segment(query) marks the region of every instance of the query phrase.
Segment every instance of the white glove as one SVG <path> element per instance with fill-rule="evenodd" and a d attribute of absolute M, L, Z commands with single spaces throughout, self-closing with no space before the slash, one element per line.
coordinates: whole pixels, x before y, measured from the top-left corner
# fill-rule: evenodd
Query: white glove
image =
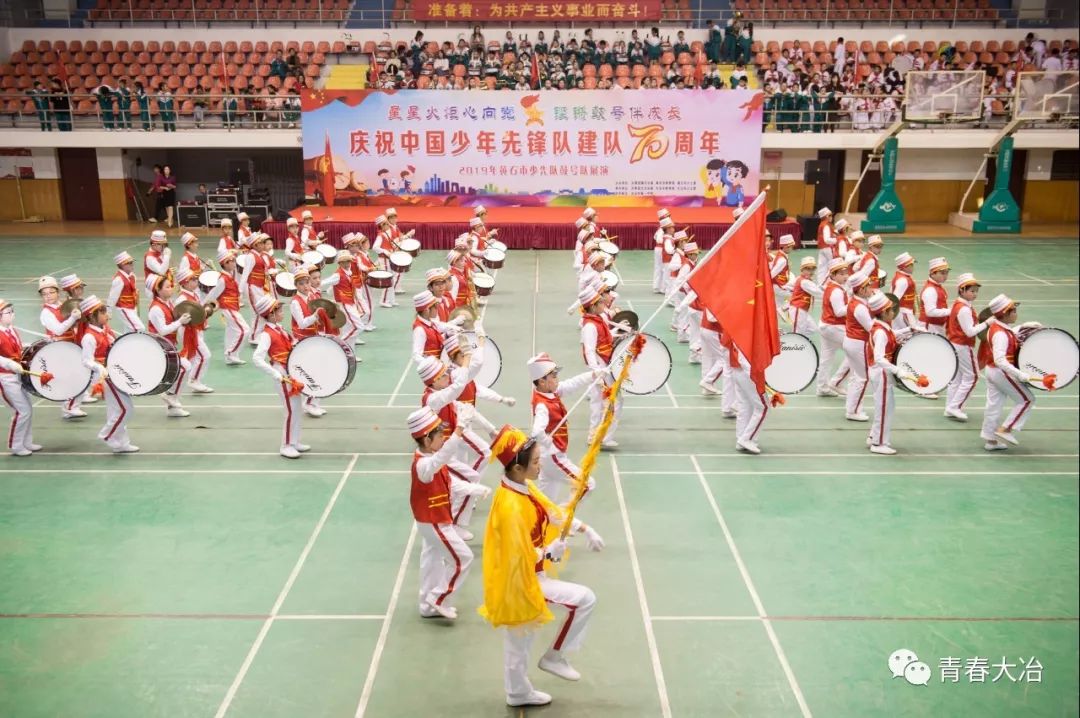
<path fill-rule="evenodd" d="M 516 405 L 516 399 L 513 397 L 503 397 L 500 401 L 507 406 L 512 407 Z"/>
<path fill-rule="evenodd" d="M 469 483 L 467 491 L 468 495 L 480 499 L 485 499 L 491 495 L 492 489 L 482 484 L 476 483 Z"/>
<path fill-rule="evenodd" d="M 486 337 L 486 333 L 483 326 L 482 322 L 478 319 L 474 323 L 474 332 L 478 338 Z"/>
<path fill-rule="evenodd" d="M 1030 383 L 1032 380 L 1032 376 L 1029 374 L 1022 372 L 1020 373 L 1021 379 L 1021 381 L 1025 383 Z"/>
<path fill-rule="evenodd" d="M 476 409 L 470 404 L 459 404 L 457 409 L 458 413 L 458 421 L 459 425 L 463 426 L 465 431 L 469 431 L 471 429 L 471 425 L 475 417 Z"/>
<path fill-rule="evenodd" d="M 545 555 L 548 559 L 555 563 L 561 561 L 565 554 L 568 545 L 564 539 L 558 538 L 546 547 Z"/>
<path fill-rule="evenodd" d="M 276 382 L 281 382 L 284 380 L 284 375 L 282 375 L 279 371 L 275 370 L 273 372 L 273 376 Z"/>
<path fill-rule="evenodd" d="M 179 320 L 181 324 L 185 326 L 191 322 L 191 315 L 188 313 L 186 313 L 181 316 Z"/>
<path fill-rule="evenodd" d="M 81 319 L 82 315 L 81 311 L 78 309 L 73 309 L 69 316 L 75 318 L 76 320 Z"/>
<path fill-rule="evenodd" d="M 596 482 L 594 477 L 590 476 L 586 483 L 586 490 L 592 492 L 595 488 Z"/>
<path fill-rule="evenodd" d="M 597 552 L 601 551 L 606 546 L 600 534 L 591 527 L 586 526 L 584 532 L 587 546 L 590 551 Z"/>
<path fill-rule="evenodd" d="M 611 373 L 606 369 L 594 369 L 592 373 L 593 378 L 595 382 L 595 380 L 607 377 Z"/>

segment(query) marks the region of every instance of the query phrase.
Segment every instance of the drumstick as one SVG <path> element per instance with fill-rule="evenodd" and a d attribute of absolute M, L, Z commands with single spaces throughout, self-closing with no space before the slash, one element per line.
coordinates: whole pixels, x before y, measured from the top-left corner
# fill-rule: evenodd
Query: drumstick
<path fill-rule="evenodd" d="M 24 369 L 22 372 L 23 374 L 39 378 L 43 386 L 47 386 L 55 376 L 55 375 L 48 371 L 42 372 L 36 372 Z"/>

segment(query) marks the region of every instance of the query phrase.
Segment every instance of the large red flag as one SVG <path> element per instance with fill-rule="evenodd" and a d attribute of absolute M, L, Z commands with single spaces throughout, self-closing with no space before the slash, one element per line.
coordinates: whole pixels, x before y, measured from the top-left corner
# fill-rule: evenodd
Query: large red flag
<path fill-rule="evenodd" d="M 333 158 L 330 138 L 327 132 L 325 139 L 325 146 L 323 170 L 323 174 L 321 180 L 321 192 L 325 206 L 334 206 L 335 200 L 335 169 L 333 165 Z"/>
<path fill-rule="evenodd" d="M 537 55 L 533 52 L 531 60 L 531 75 L 530 77 L 532 89 L 540 89 L 541 85 L 540 80 L 539 68 Z"/>
<path fill-rule="evenodd" d="M 765 392 L 764 371 L 780 351 L 776 308 L 764 238 L 766 207 L 764 201 L 753 204 L 741 223 L 723 245 L 700 263 L 688 281 L 700 300 L 717 318 L 738 349 L 749 359 L 751 376 L 760 392 Z"/>

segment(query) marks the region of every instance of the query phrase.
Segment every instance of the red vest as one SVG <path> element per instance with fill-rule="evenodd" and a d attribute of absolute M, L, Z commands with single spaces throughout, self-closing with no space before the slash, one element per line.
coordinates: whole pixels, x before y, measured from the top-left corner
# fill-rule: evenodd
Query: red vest
<path fill-rule="evenodd" d="M 998 323 L 989 325 L 986 341 L 980 345 L 978 358 L 980 369 L 994 364 L 992 343 L 996 333 L 1005 333 L 1008 338 L 1008 344 L 1006 352 L 1006 358 L 1009 363 L 1018 367 L 1018 358 L 1019 341 L 1014 331 L 1009 327 Z"/>
<path fill-rule="evenodd" d="M 471 381 L 466 384 L 458 398 L 457 401 L 475 406 L 477 389 L 474 381 Z"/>
<path fill-rule="evenodd" d="M 532 409 L 534 414 L 537 405 L 542 403 L 546 406 L 549 417 L 545 432 L 550 433 L 559 422 L 565 417 L 567 410 L 560 396 L 549 397 L 534 389 L 531 402 Z M 552 437 L 553 443 L 557 450 L 564 452 L 568 449 L 568 423 L 563 423 Z"/>
<path fill-rule="evenodd" d="M 238 283 L 232 274 L 223 271 L 221 274 L 224 284 L 224 288 L 222 292 L 218 297 L 217 302 L 221 308 L 238 311 L 240 307 L 240 297 Z"/>
<path fill-rule="evenodd" d="M 158 297 L 155 297 L 151 304 L 151 309 L 155 306 L 161 308 L 163 315 L 163 320 L 166 326 L 174 322 L 174 317 L 172 307 Z M 166 339 L 175 347 L 176 345 L 176 331 L 171 334 L 166 335 L 158 334 Z M 157 333 L 152 327 L 152 330 L 156 335 Z"/>
<path fill-rule="evenodd" d="M 302 328 L 297 322 L 295 318 L 291 318 L 291 324 L 292 334 L 295 339 L 303 338 L 317 335 L 319 324 L 318 322 L 307 328 Z M 298 302 L 301 308 L 304 318 L 309 317 L 312 313 L 308 305 L 309 300 L 298 292 L 292 299 L 292 301 Z"/>
<path fill-rule="evenodd" d="M 144 280 L 152 274 L 159 274 L 150 268 L 147 261 L 152 255 L 156 258 L 160 258 L 164 255 L 148 251 L 144 255 Z"/>
<path fill-rule="evenodd" d="M 862 255 L 856 265 L 856 271 L 862 271 L 869 274 L 871 287 L 875 289 L 880 289 L 879 270 L 877 256 L 868 251 Z"/>
<path fill-rule="evenodd" d="M 205 331 L 206 327 L 205 319 L 204 322 L 199 324 L 192 322 L 184 327 L 184 340 L 180 352 L 181 356 L 185 358 L 190 358 L 194 356 L 198 353 L 198 341 L 200 333 Z M 186 290 L 181 290 L 180 296 L 182 300 L 199 304 L 199 298 L 193 293 Z"/>
<path fill-rule="evenodd" d="M 227 250 L 232 250 L 236 249 L 236 243 L 233 239 L 230 233 L 224 233 L 220 239 L 220 244 Z"/>
<path fill-rule="evenodd" d="M 448 322 L 450 319 L 450 315 L 456 305 L 454 298 L 447 291 L 441 297 L 437 306 L 437 313 L 439 321 L 444 322 Z"/>
<path fill-rule="evenodd" d="M 933 288 L 936 294 L 935 307 L 939 309 L 947 307 L 947 294 L 945 289 L 939 284 L 928 279 L 923 288 L 924 293 L 927 288 Z M 925 312 L 926 308 L 922 302 L 920 292 L 919 311 L 919 320 L 926 324 L 944 326 L 947 321 L 947 317 L 928 317 Z"/>
<path fill-rule="evenodd" d="M 270 338 L 270 346 L 268 352 L 271 363 L 283 367 L 287 366 L 287 360 L 293 346 L 293 341 L 291 336 L 278 326 L 265 325 L 264 331 Z"/>
<path fill-rule="evenodd" d="M 958 316 L 962 312 L 966 312 L 970 314 L 973 325 L 978 323 L 977 316 L 974 309 L 968 304 L 957 298 L 952 307 L 947 321 L 946 332 L 948 340 L 954 344 L 972 347 L 976 345 L 976 337 L 968 337 L 964 332 L 959 322 Z"/>
<path fill-rule="evenodd" d="M 855 315 L 855 309 L 861 305 L 866 307 L 866 301 L 860 298 L 852 297 L 847 304 L 847 310 L 845 320 L 845 334 L 847 338 L 865 342 L 869 339 L 869 335 L 866 329 L 860 324 Z"/>
<path fill-rule="evenodd" d="M 189 267 L 196 277 L 198 277 L 202 270 L 202 266 L 201 259 L 196 255 L 190 252 L 185 252 L 184 256 L 188 259 L 188 265 Z"/>
<path fill-rule="evenodd" d="M 814 297 L 803 289 L 803 282 L 807 280 L 799 275 L 795 280 L 789 305 L 807 311 L 812 307 Z"/>
<path fill-rule="evenodd" d="M 86 328 L 86 333 L 95 337 L 95 346 L 94 359 L 98 364 L 105 365 L 107 353 L 115 340 L 115 335 L 109 326 L 99 327 L 88 324 Z"/>
<path fill-rule="evenodd" d="M 136 285 L 135 275 L 118 271 L 115 276 L 120 278 L 122 282 L 122 287 L 120 295 L 117 301 L 117 307 L 125 309 L 138 309 L 138 293 Z"/>
<path fill-rule="evenodd" d="M 832 249 L 825 243 L 824 232 L 825 228 L 828 227 L 835 238 L 831 221 L 828 217 L 820 220 L 817 232 L 817 247 L 820 249 Z"/>
<path fill-rule="evenodd" d="M 773 258 L 773 263 L 783 258 L 784 262 L 784 269 L 773 278 L 773 283 L 778 287 L 782 287 L 786 286 L 790 279 L 790 265 L 786 253 L 778 249 Z"/>
<path fill-rule="evenodd" d="M 0 356 L 11 360 L 21 364 L 23 348 L 22 342 L 18 335 L 17 331 L 13 327 L 9 329 L 0 329 Z M 14 372 L 4 368 L 0 368 L 0 374 L 13 374 Z"/>
<path fill-rule="evenodd" d="M 451 267 L 450 272 L 458 281 L 458 288 L 456 297 L 454 298 L 456 306 L 464 306 L 470 304 L 471 292 L 471 285 L 466 271 Z"/>
<path fill-rule="evenodd" d="M 78 335 L 81 322 L 77 322 L 65 332 L 58 335 L 46 329 L 46 333 L 48 337 L 57 341 L 64 341 L 77 342 L 82 339 Z M 43 308 L 51 312 L 56 320 L 62 324 L 65 320 L 62 315 L 60 306 L 43 305 Z"/>
<path fill-rule="evenodd" d="M 895 296 L 897 284 L 899 279 L 903 278 L 907 280 L 907 288 L 903 295 L 899 297 L 900 303 L 900 308 L 914 310 L 916 299 L 915 283 L 913 278 L 910 274 L 897 270 L 892 279 L 892 287 L 893 293 Z"/>
<path fill-rule="evenodd" d="M 248 278 L 248 287 L 257 287 L 266 292 L 270 292 L 269 280 L 267 272 L 268 266 L 266 258 L 262 253 L 253 251 L 248 253 L 252 264 L 252 268 Z"/>
<path fill-rule="evenodd" d="M 886 350 L 885 355 L 888 360 L 894 364 L 897 347 L 897 343 L 895 335 L 890 326 L 882 322 L 875 322 L 872 326 L 870 334 L 872 336 L 880 333 L 884 333 L 887 339 L 886 344 Z M 873 343 L 872 341 L 868 341 L 865 348 L 865 355 L 868 366 L 874 366 L 875 361 Z"/>
<path fill-rule="evenodd" d="M 425 332 L 424 356 L 440 357 L 444 346 L 444 339 L 438 329 L 429 323 L 422 321 L 418 316 L 414 321 L 413 328 L 420 328 Z"/>
<path fill-rule="evenodd" d="M 450 402 L 438 412 L 438 415 L 443 422 L 444 434 L 448 439 L 457 426 L 457 416 L 455 402 Z M 429 386 L 422 396 L 422 406 L 426 406 L 428 398 L 433 391 Z"/>
<path fill-rule="evenodd" d="M 586 314 L 582 316 L 583 322 L 591 323 L 595 325 L 597 332 L 596 353 L 602 359 L 605 364 L 609 364 L 611 360 L 613 353 L 612 335 L 607 323 L 602 316 Z M 584 344 L 582 348 L 584 358 L 585 355 Z"/>
<path fill-rule="evenodd" d="M 435 524 L 448 524 L 453 523 L 450 507 L 450 475 L 447 467 L 443 466 L 438 469 L 430 483 L 421 482 L 416 467 L 418 460 L 424 456 L 418 451 L 414 453 L 414 458 L 411 468 L 411 480 L 410 503 L 414 518 L 418 523 Z"/>
<path fill-rule="evenodd" d="M 334 301 L 341 305 L 350 305 L 355 303 L 355 287 L 353 283 L 353 275 L 346 273 L 343 267 L 339 266 L 337 273 L 339 280 L 333 287 Z"/>
<path fill-rule="evenodd" d="M 826 283 L 824 290 L 821 319 L 822 322 L 829 325 L 842 326 L 845 324 L 845 319 L 837 316 L 834 312 L 831 300 L 832 293 L 839 292 L 844 295 L 844 289 L 830 278 Z"/>

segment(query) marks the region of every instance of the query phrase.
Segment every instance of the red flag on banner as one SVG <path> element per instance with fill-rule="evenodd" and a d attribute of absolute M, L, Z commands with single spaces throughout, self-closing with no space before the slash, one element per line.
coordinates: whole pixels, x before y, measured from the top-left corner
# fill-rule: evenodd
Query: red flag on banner
<path fill-rule="evenodd" d="M 324 204 L 328 206 L 334 206 L 335 196 L 335 169 L 333 165 L 332 149 L 329 134 L 326 134 L 324 155 L 323 174 L 321 178 L 321 192 Z"/>
<path fill-rule="evenodd" d="M 751 376 L 760 392 L 765 392 L 764 371 L 780 351 L 776 308 L 764 238 L 766 207 L 764 202 L 755 202 L 747 211 L 747 215 L 719 250 L 706 257 L 689 278 L 688 283 L 697 294 L 699 299 L 717 318 L 736 346 L 749 359 Z"/>
<path fill-rule="evenodd" d="M 531 87 L 536 90 L 540 89 L 540 79 L 538 61 L 537 55 L 533 52 L 531 62 Z"/>

